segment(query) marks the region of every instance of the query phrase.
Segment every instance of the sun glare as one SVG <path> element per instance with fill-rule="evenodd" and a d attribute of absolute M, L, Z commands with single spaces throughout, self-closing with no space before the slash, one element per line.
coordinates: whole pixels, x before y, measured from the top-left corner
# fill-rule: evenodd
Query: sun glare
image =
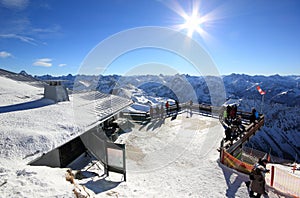
<path fill-rule="evenodd" d="M 187 36 L 192 37 L 194 33 L 198 33 L 203 39 L 207 39 L 211 36 L 206 32 L 206 23 L 213 20 L 210 16 L 210 14 L 208 13 L 204 15 L 200 11 L 200 0 L 193 0 L 191 6 L 191 12 L 186 11 L 177 1 L 172 1 L 172 4 L 171 4 L 167 6 L 180 16 L 182 17 L 183 21 L 183 23 L 175 25 L 174 28 L 186 32 Z"/>
<path fill-rule="evenodd" d="M 197 15 L 199 14 L 194 14 L 191 16 L 186 16 L 185 19 L 186 20 L 184 24 L 182 25 L 182 29 L 186 29 L 187 31 L 187 35 L 190 37 L 192 37 L 194 32 L 196 31 L 197 33 L 201 34 L 203 30 L 201 26 L 201 25 L 203 22 L 203 20 Z"/>

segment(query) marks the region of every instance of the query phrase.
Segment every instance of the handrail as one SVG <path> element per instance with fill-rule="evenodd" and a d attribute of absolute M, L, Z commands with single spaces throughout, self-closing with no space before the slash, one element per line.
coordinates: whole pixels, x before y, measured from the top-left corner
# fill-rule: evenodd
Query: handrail
<path fill-rule="evenodd" d="M 259 118 L 258 123 L 252 123 L 245 129 L 246 131 L 244 136 L 236 141 L 233 145 L 228 148 L 227 151 L 228 153 L 233 154 L 244 142 L 249 141 L 250 137 L 256 133 L 264 124 L 264 115 L 263 115 Z"/>
<path fill-rule="evenodd" d="M 208 114 L 213 115 L 214 112 L 220 116 L 222 116 L 223 111 L 222 111 L 224 107 L 222 106 L 215 106 L 208 104 L 200 103 L 202 104 L 195 104 L 191 105 L 187 102 L 185 103 L 183 103 L 179 104 L 179 109 L 187 109 L 196 110 L 203 113 L 204 112 Z M 127 112 L 123 112 L 125 116 L 126 115 L 131 115 L 135 116 L 148 117 L 150 116 L 149 112 Z M 251 113 L 249 112 L 237 110 L 237 115 L 239 115 L 245 120 L 249 120 Z M 173 104 L 169 106 L 169 112 L 172 113 L 173 113 L 173 111 L 177 110 L 177 108 L 176 104 Z M 163 108 L 166 113 L 166 109 L 164 105 Z M 260 114 L 260 117 L 264 115 Z"/>

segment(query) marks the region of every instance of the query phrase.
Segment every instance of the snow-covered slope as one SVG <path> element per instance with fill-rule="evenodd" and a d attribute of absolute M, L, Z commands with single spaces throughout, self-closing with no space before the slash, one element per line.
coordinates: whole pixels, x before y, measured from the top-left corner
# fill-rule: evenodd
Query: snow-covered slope
<path fill-rule="evenodd" d="M 27 102 L 31 100 L 35 100 L 41 98 L 43 95 L 43 87 L 39 88 L 33 89 L 31 85 L 27 83 L 13 80 L 2 76 L 0 76 L 0 83 L 1 81 L 0 88 L 0 102 L 1 106 L 11 105 L 16 104 L 23 102 Z"/>
<path fill-rule="evenodd" d="M 25 158 L 38 151 L 40 154 L 53 148 L 57 144 L 70 135 L 69 129 L 66 136 L 60 127 L 56 128 L 52 128 L 53 124 L 48 125 L 48 120 L 41 120 L 39 114 L 35 113 L 34 104 L 28 105 L 18 110 L 11 108 L 11 112 L 7 111 L 3 112 L 4 108 L 7 109 L 21 103 L 25 104 L 31 101 L 36 101 L 41 99 L 43 95 L 43 89 L 32 86 L 26 82 L 16 81 L 6 77 L 0 76 L 0 112 L 0 143 L 0 197 L 50 197 L 54 194 L 61 197 L 66 196 L 72 197 L 72 186 L 64 181 L 64 170 L 35 167 L 30 167 L 25 164 L 31 159 Z M 51 108 L 44 108 L 41 113 L 49 115 Z M 45 106 L 54 104 L 48 100 L 43 100 Z M 31 111 L 25 110 L 29 108 L 33 108 Z M 61 104 L 62 108 L 65 104 Z M 64 122 L 64 118 L 60 121 Z"/>

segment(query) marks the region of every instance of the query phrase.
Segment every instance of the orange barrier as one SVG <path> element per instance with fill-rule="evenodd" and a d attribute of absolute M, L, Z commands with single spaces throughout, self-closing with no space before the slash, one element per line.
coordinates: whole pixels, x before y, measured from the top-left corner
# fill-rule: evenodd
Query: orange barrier
<path fill-rule="evenodd" d="M 225 165 L 229 167 L 244 173 L 249 174 L 251 171 L 253 167 L 254 166 L 247 163 L 241 161 L 237 159 L 233 156 L 228 153 L 223 149 L 222 148 L 221 158 L 221 162 Z"/>
<path fill-rule="evenodd" d="M 288 171 L 275 166 L 272 166 L 271 169 L 271 174 L 267 174 L 266 176 L 266 180 L 267 184 L 279 191 L 286 193 L 296 198 L 299 198 L 300 196 L 300 177 L 288 172 Z"/>

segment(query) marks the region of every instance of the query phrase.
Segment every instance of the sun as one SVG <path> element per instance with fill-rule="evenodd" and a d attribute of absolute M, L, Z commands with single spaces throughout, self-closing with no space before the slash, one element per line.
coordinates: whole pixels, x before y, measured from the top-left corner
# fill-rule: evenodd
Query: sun
<path fill-rule="evenodd" d="M 185 23 L 181 25 L 181 28 L 187 30 L 187 35 L 190 37 L 192 37 L 194 32 L 201 34 L 203 33 L 203 29 L 201 25 L 204 23 L 203 18 L 201 18 L 197 13 L 190 16 L 186 16 L 184 17 L 185 21 Z"/>
<path fill-rule="evenodd" d="M 201 5 L 201 1 L 199 0 L 190 1 L 193 3 L 188 6 L 184 6 L 187 8 L 189 7 L 191 9 L 185 10 L 176 0 L 171 2 L 173 3 L 168 5 L 167 6 L 181 17 L 180 23 L 173 26 L 177 30 L 186 32 L 187 36 L 192 37 L 194 33 L 198 33 L 197 34 L 204 39 L 209 39 L 210 36 L 206 30 L 208 25 L 209 27 L 214 19 L 213 18 L 213 13 L 209 13 L 211 12 L 205 14 L 200 11 Z"/>

